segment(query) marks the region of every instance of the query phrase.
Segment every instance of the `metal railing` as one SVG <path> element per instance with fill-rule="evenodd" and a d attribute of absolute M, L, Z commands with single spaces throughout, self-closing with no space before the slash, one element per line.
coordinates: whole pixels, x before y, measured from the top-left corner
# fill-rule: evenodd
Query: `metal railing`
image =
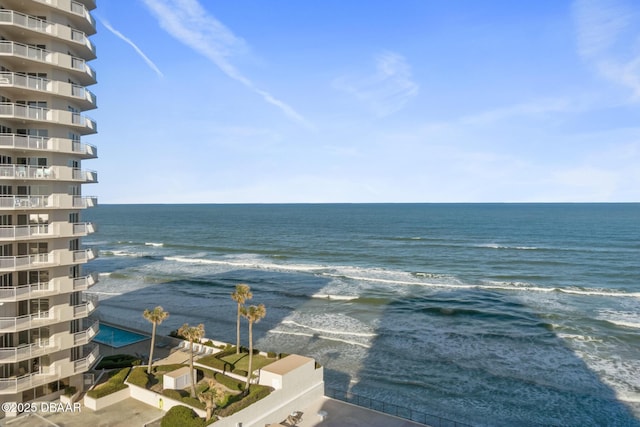
<path fill-rule="evenodd" d="M 325 386 L 325 395 L 329 397 L 359 406 L 398 417 L 406 419 L 433 427 L 471 427 L 470 425 L 420 411 L 411 408 L 405 407 L 358 395 L 354 393 Z"/>

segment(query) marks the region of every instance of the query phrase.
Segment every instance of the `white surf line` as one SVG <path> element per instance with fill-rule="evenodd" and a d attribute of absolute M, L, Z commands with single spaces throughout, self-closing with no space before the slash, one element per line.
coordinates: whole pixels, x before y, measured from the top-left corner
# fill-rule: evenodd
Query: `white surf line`
<path fill-rule="evenodd" d="M 274 330 L 270 330 L 269 333 L 281 334 L 292 335 L 303 336 L 313 338 L 325 339 L 325 340 L 341 342 L 351 345 L 359 346 L 367 349 L 371 347 L 370 345 L 360 343 L 352 341 L 331 337 L 313 334 L 309 334 L 296 332 L 291 332 Z"/>

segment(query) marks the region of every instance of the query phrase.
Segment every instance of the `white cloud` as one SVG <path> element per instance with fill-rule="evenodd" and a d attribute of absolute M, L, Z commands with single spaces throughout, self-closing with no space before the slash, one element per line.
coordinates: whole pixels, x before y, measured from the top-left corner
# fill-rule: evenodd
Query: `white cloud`
<path fill-rule="evenodd" d="M 373 74 L 362 76 L 344 76 L 334 80 L 334 86 L 338 89 L 353 95 L 364 103 L 377 115 L 381 117 L 390 115 L 404 108 L 408 101 L 417 95 L 419 91 L 419 85 L 412 80 L 411 69 L 405 58 L 397 53 L 387 51 L 375 56 L 376 70 Z"/>
<path fill-rule="evenodd" d="M 153 61 L 137 46 L 134 42 L 117 30 L 110 25 L 108 21 L 100 19 L 100 21 L 109 31 L 122 40 L 131 46 L 142 58 L 145 62 L 158 76 L 163 77 L 163 74 Z"/>
<path fill-rule="evenodd" d="M 197 0 L 142 0 L 156 18 L 162 28 L 175 38 L 210 60 L 224 73 L 229 77 L 239 82 L 262 97 L 268 103 L 277 107 L 289 118 L 309 128 L 313 127 L 304 117 L 287 104 L 266 91 L 255 86 L 253 82 L 242 74 L 231 62 L 231 57 L 246 50 L 247 46 L 243 39 L 238 37 L 213 16 L 208 13 Z"/>
<path fill-rule="evenodd" d="M 575 0 L 573 4 L 573 16 L 575 25 L 578 50 L 583 59 L 592 65 L 601 76 L 615 83 L 631 90 L 631 98 L 635 101 L 640 100 L 640 28 L 637 24 L 640 19 L 640 13 L 636 3 L 623 0 Z"/>

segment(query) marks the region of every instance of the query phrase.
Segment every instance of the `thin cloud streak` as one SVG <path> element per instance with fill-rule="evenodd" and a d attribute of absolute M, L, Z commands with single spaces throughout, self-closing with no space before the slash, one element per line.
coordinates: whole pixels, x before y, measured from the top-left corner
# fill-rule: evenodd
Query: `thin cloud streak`
<path fill-rule="evenodd" d="M 280 109 L 287 117 L 304 126 L 313 129 L 313 125 L 294 109 L 268 92 L 255 86 L 253 82 L 242 74 L 230 61 L 230 57 L 247 49 L 246 43 L 235 35 L 219 21 L 208 13 L 197 0 L 176 0 L 172 2 L 165 0 L 142 0 L 158 21 L 160 26 L 172 36 L 210 60 L 225 74 L 261 96 L 266 102 Z"/>
<path fill-rule="evenodd" d="M 160 77 L 164 77 L 163 73 L 160 70 L 152 60 L 132 41 L 117 30 L 112 27 L 106 20 L 100 19 L 101 23 L 112 33 L 119 38 L 131 46 L 142 58 L 153 71 Z"/>
<path fill-rule="evenodd" d="M 362 101 L 379 117 L 388 116 L 402 109 L 419 91 L 419 85 L 412 80 L 411 68 L 404 57 L 394 52 L 385 51 L 375 57 L 376 65 L 376 71 L 370 76 L 353 76 L 337 78 L 334 82 L 334 86 L 338 89 L 350 94 Z"/>
<path fill-rule="evenodd" d="M 629 88 L 632 92 L 631 96 L 634 101 L 640 100 L 640 58 L 635 47 L 640 36 L 635 24 L 640 17 L 628 3 L 618 0 L 575 0 L 573 4 L 573 13 L 578 49 L 579 53 L 586 62 L 590 63 L 601 76 L 619 85 Z"/>

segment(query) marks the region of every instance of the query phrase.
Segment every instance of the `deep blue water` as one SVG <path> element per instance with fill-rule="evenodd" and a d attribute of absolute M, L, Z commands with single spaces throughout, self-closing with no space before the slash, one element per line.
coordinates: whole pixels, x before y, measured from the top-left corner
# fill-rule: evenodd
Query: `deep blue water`
<path fill-rule="evenodd" d="M 84 241 L 99 248 L 102 255 L 86 268 L 100 272 L 101 282 L 90 290 L 100 295 L 102 318 L 150 329 L 140 313 L 159 304 L 172 314 L 160 327 L 165 333 L 185 323 L 204 323 L 209 337 L 231 342 L 235 340 L 235 304 L 229 296 L 237 283 L 249 283 L 254 293 L 253 303 L 265 303 L 268 317 L 256 325 L 256 346 L 264 350 L 295 352 L 312 356 L 325 366 L 325 378 L 328 386 L 475 425 L 640 426 L 640 204 L 346 204 L 342 205 L 105 205 L 86 212 L 85 219 L 96 223 L 99 231 Z"/>

